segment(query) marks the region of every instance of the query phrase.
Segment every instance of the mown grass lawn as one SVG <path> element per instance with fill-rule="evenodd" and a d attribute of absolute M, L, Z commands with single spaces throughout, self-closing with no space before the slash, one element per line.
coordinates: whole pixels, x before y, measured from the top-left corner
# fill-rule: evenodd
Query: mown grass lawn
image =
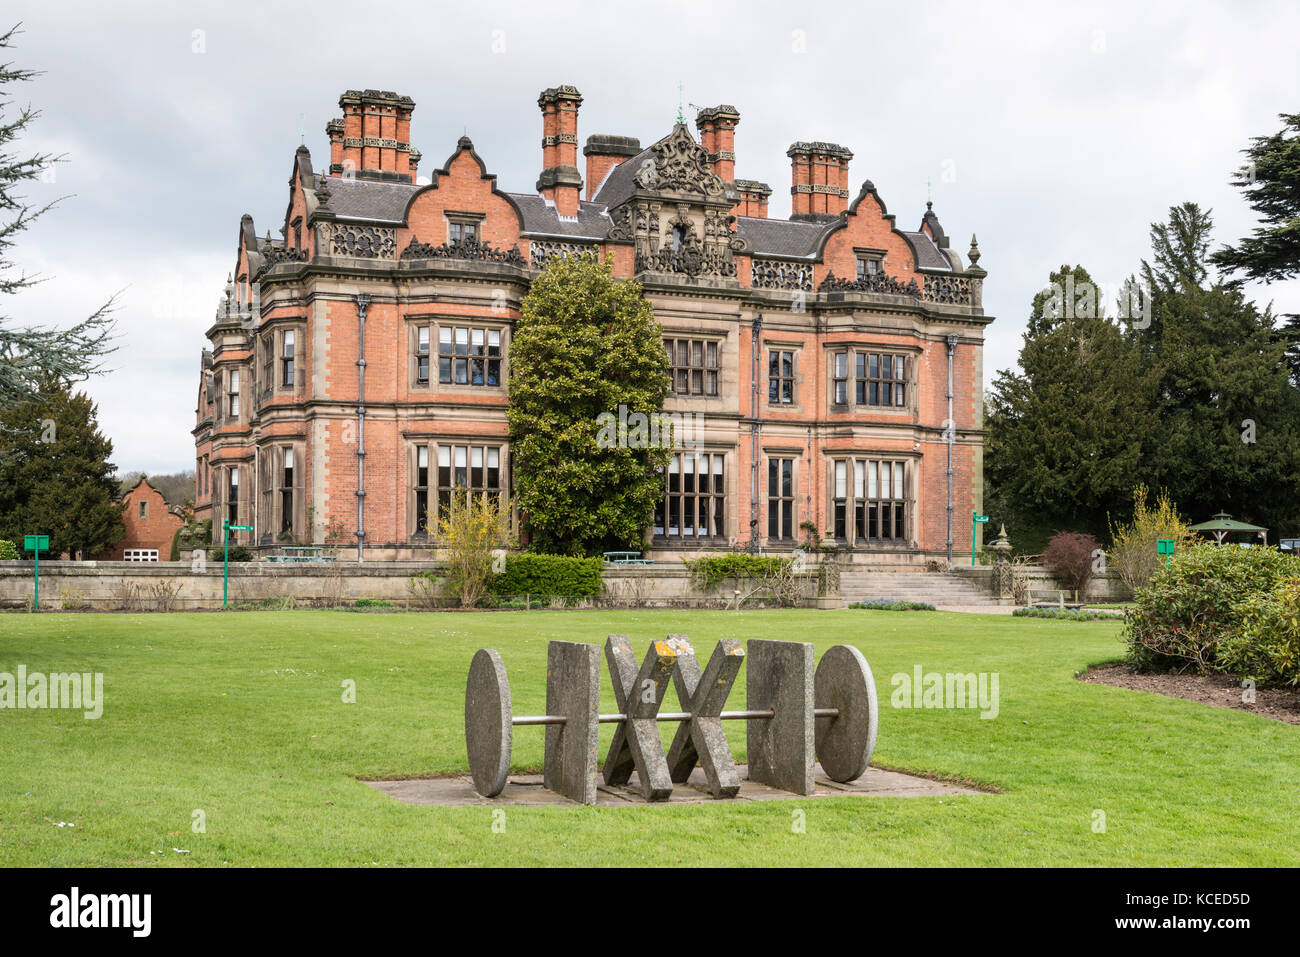
<path fill-rule="evenodd" d="M 0 710 L 0 864 L 69 866 L 438 865 L 1294 865 L 1300 857 L 1300 728 L 1247 714 L 1074 680 L 1088 664 L 1121 655 L 1116 622 L 1062 622 L 944 613 L 846 611 L 631 611 L 374 614 L 316 611 L 181 614 L 0 616 L 0 672 L 104 672 L 105 713 L 96 721 L 68 711 Z M 883 708 L 875 765 L 982 783 L 1001 793 L 955 798 L 855 798 L 677 807 L 509 809 L 504 833 L 494 833 L 489 807 L 433 808 L 402 805 L 357 780 L 464 772 L 463 681 L 471 656 L 479 646 L 499 648 L 509 670 L 517 714 L 543 711 L 546 642 L 553 638 L 601 643 L 609 632 L 629 633 L 639 656 L 651 639 L 687 631 L 703 660 L 719 637 L 763 637 L 858 645 L 873 668 Z M 1000 673 L 998 718 L 982 721 L 977 710 L 903 710 L 890 707 L 891 675 L 925 671 Z M 516 731 L 515 770 L 540 769 L 542 731 Z M 744 759 L 743 724 L 728 729 L 736 759 Z M 792 832 L 792 809 L 806 813 L 806 833 Z M 355 681 L 356 703 L 342 703 L 344 681 Z M 205 834 L 190 829 L 196 809 L 206 816 Z M 615 707 L 605 673 L 603 710 Z M 1094 832 L 1097 810 L 1105 813 L 1105 833 Z M 730 706 L 743 703 L 743 674 Z"/>

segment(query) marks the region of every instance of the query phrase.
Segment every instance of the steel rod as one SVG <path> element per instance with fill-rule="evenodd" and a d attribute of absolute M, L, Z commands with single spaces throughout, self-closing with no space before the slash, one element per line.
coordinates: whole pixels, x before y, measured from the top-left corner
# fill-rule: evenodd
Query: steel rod
<path fill-rule="evenodd" d="M 516 726 L 553 725 L 566 723 L 567 717 L 558 715 L 533 715 L 512 718 L 511 723 Z M 745 710 L 741 711 L 724 711 L 715 717 L 727 720 L 760 720 L 774 718 L 774 712 L 770 710 Z M 666 722 L 691 720 L 693 714 L 686 712 L 662 712 L 654 716 L 654 720 Z M 598 714 L 598 723 L 615 723 L 627 721 L 627 715 L 620 713 Z M 839 708 L 818 708 L 813 711 L 814 717 L 839 717 Z"/>

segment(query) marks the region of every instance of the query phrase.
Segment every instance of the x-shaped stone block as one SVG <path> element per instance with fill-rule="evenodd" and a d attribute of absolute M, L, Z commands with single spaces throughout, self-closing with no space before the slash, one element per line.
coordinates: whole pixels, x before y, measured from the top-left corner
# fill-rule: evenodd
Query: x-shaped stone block
<path fill-rule="evenodd" d="M 686 649 L 679 651 L 673 676 L 678 698 L 683 710 L 693 716 L 679 725 L 667 755 L 667 760 L 671 781 L 680 783 L 687 781 L 697 762 L 702 766 L 714 798 L 732 798 L 739 792 L 740 782 L 719 716 L 744 660 L 744 651 L 738 639 L 722 639 L 716 647 L 703 673 L 684 635 L 669 635 L 670 640 L 680 638 Z"/>
<path fill-rule="evenodd" d="M 690 651 L 690 645 L 673 639 L 653 641 L 639 671 L 627 635 L 612 635 L 607 638 L 606 654 L 617 704 L 626 719 L 618 723 L 603 769 L 604 782 L 609 786 L 626 784 L 635 768 L 644 798 L 650 801 L 665 800 L 671 795 L 673 787 L 655 717 L 658 713 L 678 658 L 680 645 Z"/>

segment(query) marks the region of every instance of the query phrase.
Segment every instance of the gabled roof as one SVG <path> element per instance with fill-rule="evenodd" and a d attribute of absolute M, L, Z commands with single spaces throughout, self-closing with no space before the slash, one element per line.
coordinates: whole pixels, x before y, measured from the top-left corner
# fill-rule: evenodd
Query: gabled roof
<path fill-rule="evenodd" d="M 521 212 L 524 220 L 523 232 L 543 235 L 566 236 L 599 240 L 604 239 L 611 225 L 606 206 L 595 202 L 580 202 L 576 219 L 561 219 L 554 205 L 548 204 L 544 198 L 537 194 L 509 193 L 509 197 L 513 200 Z"/>
<path fill-rule="evenodd" d="M 754 255 L 770 255 L 814 259 L 819 251 L 824 236 L 840 224 L 838 218 L 832 222 L 824 223 L 805 222 L 737 216 L 737 234 L 750 243 Z"/>
<path fill-rule="evenodd" d="M 927 232 L 921 231 L 914 232 L 898 230 L 908 240 L 915 254 L 917 268 L 929 270 L 952 271 L 954 267 L 945 252 L 938 247 Z"/>
<path fill-rule="evenodd" d="M 647 147 L 618 165 L 610 173 L 594 198 L 597 203 L 603 204 L 608 208 L 612 208 L 627 200 L 637 188 L 635 177 L 645 160 L 654 158 L 653 146 Z"/>
<path fill-rule="evenodd" d="M 329 209 L 340 219 L 351 219 L 394 224 L 402 224 L 406 209 L 413 195 L 425 187 L 409 184 L 380 182 L 371 180 L 330 177 L 328 181 L 330 192 Z"/>

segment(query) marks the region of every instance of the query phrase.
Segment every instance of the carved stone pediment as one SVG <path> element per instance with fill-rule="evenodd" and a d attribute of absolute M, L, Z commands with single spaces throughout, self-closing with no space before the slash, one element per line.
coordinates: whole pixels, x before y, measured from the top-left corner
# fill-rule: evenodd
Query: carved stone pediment
<path fill-rule="evenodd" d="M 655 157 L 653 166 L 647 163 L 637 174 L 637 182 L 640 189 L 695 194 L 716 200 L 725 200 L 725 187 L 721 178 L 713 172 L 707 151 L 695 141 L 685 124 L 677 124 L 671 133 L 652 147 Z"/>

